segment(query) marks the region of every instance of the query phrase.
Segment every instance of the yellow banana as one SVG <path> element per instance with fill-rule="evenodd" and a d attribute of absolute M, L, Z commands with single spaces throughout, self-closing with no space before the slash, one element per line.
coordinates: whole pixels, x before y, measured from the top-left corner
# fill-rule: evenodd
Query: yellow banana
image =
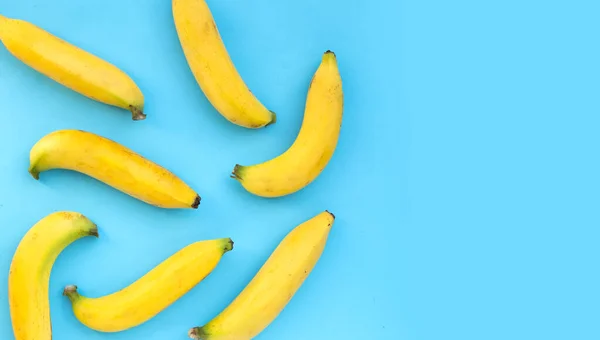
<path fill-rule="evenodd" d="M 18 246 L 11 263 L 8 282 L 8 295 L 10 312 L 15 340 L 52 340 L 52 330 L 48 292 L 50 274 L 55 261 L 59 255 L 68 245 L 85 236 L 98 236 L 98 231 L 96 225 L 83 215 L 75 212 L 55 212 L 38 221 L 25 235 Z"/>
<path fill-rule="evenodd" d="M 304 222 L 292 230 L 281 242 L 251 281 L 226 309 L 204 326 L 191 328 L 188 333 L 192 339 L 213 340 L 241 340 L 252 339 L 265 329 L 280 313 L 288 303 L 313 269 L 322 254 L 335 218 L 333 214 L 325 211 Z"/>
<path fill-rule="evenodd" d="M 328 51 L 322 56 L 322 60 L 311 81 L 306 101 L 304 117 L 300 131 L 294 143 L 282 154 L 268 161 L 259 164 L 248 166 L 236 165 L 231 176 L 239 181 L 246 190 L 256 195 L 264 197 L 276 197 L 288 195 L 300 190 L 309 184 L 319 175 L 329 162 L 336 148 L 340 132 L 343 113 L 343 97 L 342 82 L 335 53 Z"/>
<path fill-rule="evenodd" d="M 201 199 L 198 194 L 174 174 L 168 170 L 148 160 L 135 152 L 116 142 L 101 136 L 89 132 L 78 130 L 58 130 L 45 136 L 34 145 L 30 152 L 30 164 L 29 171 L 35 179 L 39 179 L 39 173 L 53 169 L 65 169 L 80 172 L 107 184 L 129 195 L 149 204 L 164 208 L 190 208 L 197 209 Z"/>
<path fill-rule="evenodd" d="M 233 249 L 233 241 L 227 238 L 196 242 L 182 249 L 164 261 L 138 280 L 127 287 L 112 294 L 97 298 L 90 298 L 82 296 L 77 292 L 77 287 L 73 285 L 65 287 L 64 293 L 71 302 L 75 316 L 81 323 L 94 330 L 104 332 L 119 332 L 135 327 L 151 319 L 173 303 L 190 290 L 211 273 L 218 264 L 224 254 Z"/>
<path fill-rule="evenodd" d="M 0 15 L 0 39 L 11 54 L 30 67 L 53 80 L 81 94 L 99 102 L 129 110 L 131 111 L 133 120 L 143 120 L 146 116 L 144 112 L 144 97 L 141 91 L 132 79 L 121 70 L 112 64 L 54 35 L 29 22 L 23 20 L 10 18 Z"/>
<path fill-rule="evenodd" d="M 211 12 L 205 0 L 172 0 L 172 6 L 173 16 L 178 37 L 189 66 L 196 80 L 209 101 L 219 113 L 232 123 L 249 128 L 260 128 L 276 122 L 276 115 L 265 107 L 250 91 L 235 67 L 222 40 Z"/>

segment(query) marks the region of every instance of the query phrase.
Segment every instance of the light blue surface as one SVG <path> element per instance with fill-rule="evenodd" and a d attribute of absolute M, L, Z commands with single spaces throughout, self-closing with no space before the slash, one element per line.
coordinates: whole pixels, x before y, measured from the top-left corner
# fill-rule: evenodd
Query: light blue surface
<path fill-rule="evenodd" d="M 0 339 L 12 339 L 6 294 L 6 279 L 13 250 L 30 226 L 53 210 L 77 210 L 99 223 L 101 239 L 77 241 L 60 256 L 53 270 L 50 289 L 54 339 L 185 339 L 189 327 L 207 322 L 237 295 L 290 228 L 327 208 L 338 216 L 327 247 L 315 270 L 285 310 L 258 339 L 408 339 L 413 340 L 600 339 L 597 262 L 600 219 L 600 164 L 597 160 L 600 143 L 600 50 L 598 43 L 600 2 L 589 0 L 555 1 L 306 1 L 208 1 L 235 64 L 255 94 L 279 115 L 277 125 L 254 132 L 229 124 L 210 107 L 190 73 L 177 40 L 168 0 L 42 1 L 41 0 L 2 1 L 0 14 L 26 19 L 118 65 L 136 80 L 146 95 L 148 120 L 132 123 L 127 113 L 95 103 L 35 73 L 0 48 L 0 144 L 2 148 L 0 186 L 0 254 Z M 203 200 L 199 211 L 168 211 L 148 206 L 80 174 L 57 171 L 46 173 L 38 183 L 27 174 L 29 148 L 46 133 L 61 128 L 87 129 L 118 141 L 176 172 L 201 193 Z M 345 113 L 341 139 L 332 161 L 316 182 L 295 195 L 273 200 L 254 198 L 228 177 L 233 164 L 263 161 L 287 149 L 299 130 L 307 87 L 322 53 L 329 48 L 337 54 L 344 82 Z M 235 240 L 235 247 L 207 279 L 160 315 L 134 330 L 107 335 L 88 330 L 74 318 L 67 301 L 60 294 L 64 285 L 76 282 L 84 295 L 101 296 L 126 286 L 175 251 L 193 241 L 227 236 Z"/>

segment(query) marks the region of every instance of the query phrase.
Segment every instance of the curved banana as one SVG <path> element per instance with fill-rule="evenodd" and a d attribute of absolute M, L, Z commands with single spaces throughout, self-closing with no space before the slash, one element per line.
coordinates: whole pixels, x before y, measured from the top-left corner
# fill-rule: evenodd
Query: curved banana
<path fill-rule="evenodd" d="M 209 7 L 204 0 L 172 0 L 172 8 L 175 25 L 180 43 L 189 66 L 196 80 L 209 101 L 219 113 L 232 123 L 249 128 L 260 128 L 276 122 L 276 114 L 266 108 L 250 91 L 235 67 L 222 40 Z"/>
<path fill-rule="evenodd" d="M 235 165 L 231 178 L 237 179 L 247 191 L 262 197 L 278 197 L 288 195 L 300 190 L 309 184 L 319 175 L 329 162 L 336 148 L 340 132 L 343 114 L 343 96 L 342 83 L 335 54 L 328 50 L 322 57 L 322 61 L 313 77 L 309 87 L 302 126 L 296 140 L 283 154 L 263 163 L 249 166 Z"/>
<path fill-rule="evenodd" d="M 8 298 L 14 335 L 16 340 L 52 340 L 52 331 L 48 291 L 50 273 L 57 257 L 68 245 L 85 236 L 98 236 L 98 231 L 96 225 L 86 217 L 76 212 L 55 212 L 38 221 L 26 234 L 20 242 L 13 257 L 10 269 L 8 283 Z"/>
<path fill-rule="evenodd" d="M 87 97 L 102 103 L 126 109 L 131 111 L 133 120 L 145 120 L 144 107 L 144 97 L 141 91 L 132 79 L 121 70 L 112 64 L 59 38 L 31 23 L 18 19 L 13 19 L 0 15 L 0 39 L 9 51 L 18 59 L 30 67 L 53 80 Z"/>
<path fill-rule="evenodd" d="M 75 316 L 81 323 L 94 330 L 104 332 L 117 332 L 129 329 L 148 321 L 169 306 L 195 286 L 214 270 L 225 253 L 233 249 L 233 241 L 227 238 L 196 242 L 182 249 L 164 261 L 142 277 L 124 289 L 109 295 L 97 298 L 90 298 L 82 296 L 77 292 L 77 287 L 72 285 L 65 288 L 64 293 L 71 302 Z"/>
<path fill-rule="evenodd" d="M 135 152 L 116 142 L 101 136 L 89 132 L 78 130 L 58 130 L 45 136 L 34 145 L 30 152 L 30 164 L 29 171 L 35 179 L 39 179 L 39 173 L 53 169 L 65 169 L 80 172 L 107 184 L 129 195 L 154 206 L 165 208 L 190 208 L 197 209 L 201 199 L 199 195 L 183 181 L 170 171 L 148 160 Z"/>
<path fill-rule="evenodd" d="M 207 324 L 203 326 L 190 329 L 188 333 L 192 339 L 213 340 L 241 340 L 252 339 L 265 329 L 280 313 L 292 298 L 313 269 L 322 254 L 335 218 L 333 214 L 325 211 L 304 222 L 292 230 L 280 243 L 262 267 L 251 281 L 229 306 Z"/>

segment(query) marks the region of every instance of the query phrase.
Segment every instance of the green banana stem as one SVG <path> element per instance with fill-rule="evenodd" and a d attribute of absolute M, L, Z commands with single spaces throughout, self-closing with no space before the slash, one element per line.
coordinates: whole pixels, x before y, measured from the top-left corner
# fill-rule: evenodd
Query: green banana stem
<path fill-rule="evenodd" d="M 223 241 L 225 242 L 223 250 L 223 253 L 226 253 L 232 250 L 234 245 L 234 243 L 231 238 L 224 238 Z"/>
<path fill-rule="evenodd" d="M 39 180 L 39 171 L 34 167 L 36 166 L 32 166 L 29 168 L 29 172 L 34 179 Z"/>
<path fill-rule="evenodd" d="M 270 111 L 272 115 L 272 120 L 268 123 L 265 125 L 265 127 L 276 123 L 277 121 L 277 116 L 275 112 L 270 110 Z"/>

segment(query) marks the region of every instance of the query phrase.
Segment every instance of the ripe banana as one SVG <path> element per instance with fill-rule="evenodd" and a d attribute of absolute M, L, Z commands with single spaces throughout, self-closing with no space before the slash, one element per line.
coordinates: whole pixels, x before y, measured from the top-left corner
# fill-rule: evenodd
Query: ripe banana
<path fill-rule="evenodd" d="M 50 274 L 55 261 L 59 255 L 68 245 L 85 236 L 98 236 L 98 231 L 96 225 L 83 215 L 75 212 L 55 212 L 38 221 L 25 235 L 18 246 L 11 263 L 8 282 L 8 295 L 10 312 L 15 340 L 52 340 L 52 330 L 48 291 Z"/>
<path fill-rule="evenodd" d="M 82 296 L 77 292 L 77 287 L 73 285 L 65 287 L 64 293 L 71 302 L 75 316 L 81 323 L 94 330 L 104 332 L 119 332 L 135 327 L 149 320 L 169 306 L 195 286 L 214 270 L 225 253 L 233 249 L 233 241 L 227 238 L 196 242 L 182 249 L 164 261 L 138 280 L 127 287 L 112 294 L 97 298 L 90 298 Z"/>
<path fill-rule="evenodd" d="M 276 122 L 276 114 L 269 110 L 252 94 L 235 67 L 222 40 L 211 12 L 205 0 L 172 0 L 172 6 L 173 16 L 178 37 L 188 64 L 196 80 L 209 101 L 221 115 L 234 124 L 249 128 L 260 128 Z"/>
<path fill-rule="evenodd" d="M 252 280 L 230 305 L 206 325 L 190 329 L 188 333 L 192 339 L 213 340 L 239 340 L 252 339 L 265 329 L 280 313 L 292 298 L 315 266 L 323 251 L 335 218 L 333 214 L 325 211 L 304 222 L 292 230 L 281 242 Z"/>
<path fill-rule="evenodd" d="M 276 197 L 288 195 L 300 190 L 309 184 L 319 175 L 329 162 L 336 148 L 340 132 L 343 114 L 343 97 L 342 82 L 338 67 L 336 56 L 333 52 L 328 51 L 322 56 L 322 60 L 311 81 L 308 92 L 302 126 L 294 143 L 282 154 L 266 162 L 250 166 L 235 165 L 231 178 L 237 179 L 247 191 L 262 197 Z"/>
<path fill-rule="evenodd" d="M 30 67 L 53 80 L 81 94 L 99 102 L 129 110 L 131 111 L 133 120 L 145 120 L 144 107 L 144 97 L 141 91 L 135 83 L 129 76 L 112 64 L 59 38 L 31 23 L 18 19 L 13 19 L 0 15 L 0 39 L 9 51 L 18 59 Z"/>
<path fill-rule="evenodd" d="M 39 172 L 60 168 L 80 172 L 105 183 L 129 195 L 147 203 L 164 208 L 190 208 L 197 209 L 201 199 L 199 195 L 184 182 L 168 170 L 148 160 L 140 155 L 118 143 L 104 137 L 92 133 L 79 130 L 58 130 L 45 136 L 34 145 L 30 152 L 30 163 L 29 172 L 35 179 L 39 179 Z"/>

